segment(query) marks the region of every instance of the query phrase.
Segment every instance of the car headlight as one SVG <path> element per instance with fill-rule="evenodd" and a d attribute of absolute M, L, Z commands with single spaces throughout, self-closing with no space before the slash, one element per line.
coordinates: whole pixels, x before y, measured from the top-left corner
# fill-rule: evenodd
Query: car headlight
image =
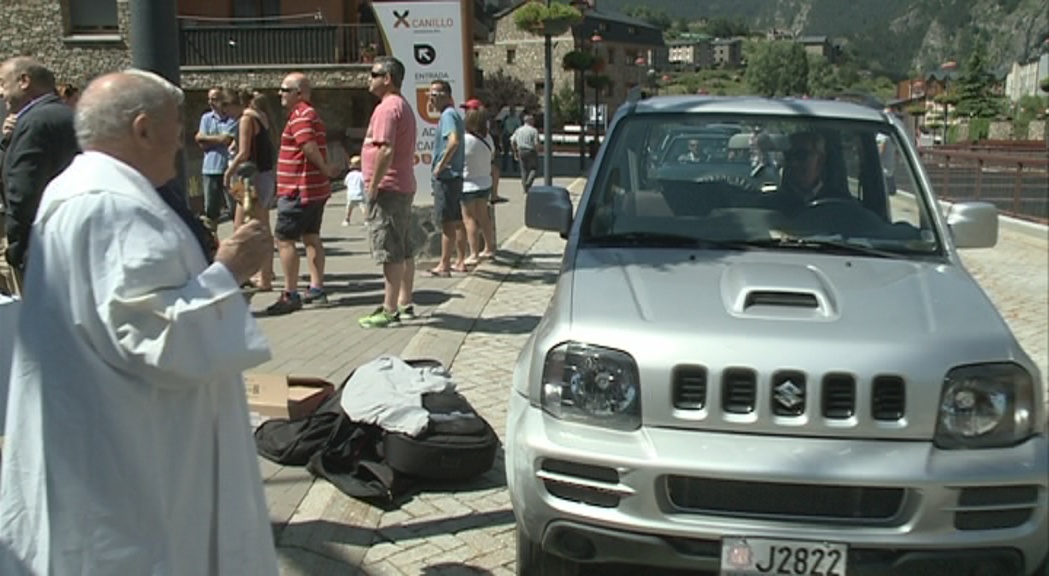
<path fill-rule="evenodd" d="M 641 409 L 640 386 L 636 361 L 627 353 L 606 348 L 577 343 L 564 343 L 550 350 L 545 359 L 540 393 L 542 409 L 556 418 L 624 430 L 637 430 L 641 423 Z"/>
<path fill-rule="evenodd" d="M 968 448 L 990 448 L 1014 445 L 1026 439 L 1033 432 L 1034 398 L 1032 379 L 1025 369 L 1016 364 L 1003 363 L 965 366 L 952 369 L 945 378 L 941 400 L 935 443 L 938 447 L 947 449 Z"/>

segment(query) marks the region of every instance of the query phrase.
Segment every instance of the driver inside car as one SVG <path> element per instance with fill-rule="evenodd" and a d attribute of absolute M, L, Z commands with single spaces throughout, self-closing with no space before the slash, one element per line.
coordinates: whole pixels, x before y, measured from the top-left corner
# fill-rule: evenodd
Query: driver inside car
<path fill-rule="evenodd" d="M 688 142 L 688 151 L 678 157 L 678 163 L 698 163 L 704 161 L 703 155 L 700 149 L 700 142 L 696 139 L 690 139 Z"/>
<path fill-rule="evenodd" d="M 787 214 L 797 214 L 812 203 L 825 198 L 842 198 L 826 189 L 824 180 L 827 157 L 825 141 L 822 135 L 814 132 L 798 132 L 790 135 L 790 149 L 785 153 L 782 183 L 777 192 L 772 195 L 773 207 Z"/>

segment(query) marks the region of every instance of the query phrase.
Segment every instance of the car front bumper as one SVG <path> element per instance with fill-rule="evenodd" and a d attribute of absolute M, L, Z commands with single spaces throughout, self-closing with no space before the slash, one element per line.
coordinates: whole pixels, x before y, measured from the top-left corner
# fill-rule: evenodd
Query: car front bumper
<path fill-rule="evenodd" d="M 749 435 L 645 427 L 635 432 L 620 432 L 560 421 L 531 406 L 526 398 L 512 393 L 508 414 L 507 477 L 515 513 L 526 536 L 550 552 L 585 562 L 616 562 L 717 571 L 724 536 L 844 543 L 849 546 L 849 574 L 965 574 L 962 570 L 939 572 L 952 566 L 970 569 L 982 562 L 995 569 L 987 574 L 1028 574 L 1049 555 L 1049 444 L 1044 434 L 1012 448 L 974 451 L 942 451 L 930 443 Z M 821 503 L 824 490 L 830 500 L 845 503 L 851 493 L 860 499 L 878 492 L 901 495 L 891 514 L 862 515 L 874 509 L 862 503 L 843 515 Z M 704 486 L 729 486 L 728 500 L 752 490 L 754 496 L 738 505 L 746 514 L 702 496 Z M 694 485 L 700 492 L 684 498 L 671 487 L 674 482 Z M 807 498 L 812 502 L 776 502 L 780 496 Z M 843 500 L 831 493 L 843 487 L 855 489 Z M 772 499 L 760 493 L 762 486 L 773 489 Z"/>

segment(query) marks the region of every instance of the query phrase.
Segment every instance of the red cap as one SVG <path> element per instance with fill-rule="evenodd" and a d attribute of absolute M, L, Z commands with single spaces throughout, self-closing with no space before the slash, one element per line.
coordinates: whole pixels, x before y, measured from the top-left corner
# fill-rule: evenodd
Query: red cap
<path fill-rule="evenodd" d="M 462 108 L 467 109 L 478 109 L 483 107 L 483 103 L 478 99 L 470 99 L 461 105 Z"/>

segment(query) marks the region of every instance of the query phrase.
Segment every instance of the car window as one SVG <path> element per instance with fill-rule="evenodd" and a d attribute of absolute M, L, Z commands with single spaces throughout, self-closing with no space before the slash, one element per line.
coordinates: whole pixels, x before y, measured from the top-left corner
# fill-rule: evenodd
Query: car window
<path fill-rule="evenodd" d="M 595 188 L 583 213 L 583 240 L 627 234 L 667 234 L 716 242 L 752 242 L 776 238 L 830 238 L 907 254 L 940 254 L 940 247 L 910 163 L 900 160 L 901 143 L 895 130 L 886 123 L 821 119 L 795 116 L 729 118 L 680 113 L 676 114 L 637 114 L 618 123 L 610 136 L 609 146 L 594 174 Z M 885 143 L 895 148 L 886 154 Z"/>

